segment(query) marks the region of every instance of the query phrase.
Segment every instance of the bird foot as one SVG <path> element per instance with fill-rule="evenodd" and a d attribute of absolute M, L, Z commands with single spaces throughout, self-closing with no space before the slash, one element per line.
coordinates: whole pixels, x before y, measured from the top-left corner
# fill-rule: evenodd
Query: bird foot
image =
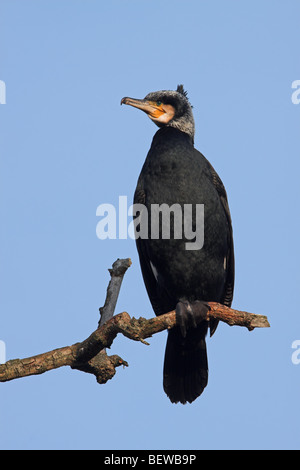
<path fill-rule="evenodd" d="M 205 302 L 196 300 L 192 302 L 184 300 L 178 302 L 176 306 L 176 322 L 179 326 L 183 337 L 187 336 L 186 335 L 187 329 L 192 327 L 195 328 L 203 321 L 208 321 L 207 317 L 207 313 L 210 309 L 209 304 Z"/>

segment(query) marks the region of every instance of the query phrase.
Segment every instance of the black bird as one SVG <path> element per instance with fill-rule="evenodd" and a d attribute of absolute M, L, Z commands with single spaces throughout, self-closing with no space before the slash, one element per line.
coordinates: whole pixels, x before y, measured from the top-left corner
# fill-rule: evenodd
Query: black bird
<path fill-rule="evenodd" d="M 218 321 L 205 321 L 209 307 L 206 302 L 213 301 L 230 306 L 233 298 L 234 278 L 234 251 L 231 219 L 226 192 L 223 183 L 210 163 L 194 146 L 194 121 L 192 109 L 183 86 L 179 85 L 176 91 L 164 91 L 151 92 L 143 99 L 123 98 L 120 104 L 127 104 L 143 110 L 160 129 L 156 133 L 139 177 L 134 197 L 134 204 L 143 204 L 149 216 L 147 237 L 141 235 L 136 241 L 144 281 L 155 314 L 159 315 L 176 309 L 177 326 L 169 331 L 165 354 L 163 378 L 164 390 L 172 402 L 191 403 L 202 393 L 208 382 L 208 368 L 205 337 L 209 326 L 211 336 L 216 329 Z M 192 204 L 193 232 L 196 233 L 196 205 L 204 204 L 204 244 L 194 249 L 187 249 L 187 243 L 192 241 L 186 234 L 183 215 L 181 221 L 182 237 L 175 237 L 175 224 L 181 212 L 170 211 L 174 225 L 168 240 L 162 236 L 162 228 L 160 223 L 159 237 L 151 237 L 150 228 L 154 216 L 150 209 L 166 203 L 173 210 L 173 204 L 180 205 L 182 215 L 187 204 Z"/>

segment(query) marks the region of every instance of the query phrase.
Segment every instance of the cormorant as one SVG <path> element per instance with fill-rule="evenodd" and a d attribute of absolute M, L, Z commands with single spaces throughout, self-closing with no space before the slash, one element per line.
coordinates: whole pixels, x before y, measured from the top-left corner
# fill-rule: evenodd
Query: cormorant
<path fill-rule="evenodd" d="M 140 174 L 134 197 L 134 204 L 143 204 L 147 209 L 149 218 L 148 229 L 151 225 L 151 207 L 166 204 L 172 209 L 173 204 L 179 204 L 183 212 L 187 205 L 193 205 L 193 228 L 194 234 L 197 221 L 194 207 L 198 204 L 204 205 L 204 243 L 201 249 L 187 249 L 186 243 L 191 241 L 185 235 L 184 216 L 181 221 L 182 237 L 175 237 L 175 211 L 173 216 L 174 228 L 170 233 L 169 239 L 162 237 L 162 227 L 157 237 L 135 237 L 144 281 L 155 314 L 159 315 L 175 309 L 177 325 L 169 331 L 165 353 L 163 377 L 163 387 L 171 402 L 191 403 L 202 393 L 208 382 L 208 368 L 205 337 L 209 326 L 211 336 L 216 329 L 218 321 L 205 321 L 209 307 L 206 302 L 215 301 L 231 307 L 234 284 L 234 251 L 231 219 L 226 191 L 220 178 L 210 163 L 194 146 L 194 121 L 192 109 L 183 86 L 179 85 L 176 91 L 164 90 L 150 93 L 143 99 L 123 98 L 120 104 L 127 104 L 143 110 L 160 129 L 156 133 Z"/>

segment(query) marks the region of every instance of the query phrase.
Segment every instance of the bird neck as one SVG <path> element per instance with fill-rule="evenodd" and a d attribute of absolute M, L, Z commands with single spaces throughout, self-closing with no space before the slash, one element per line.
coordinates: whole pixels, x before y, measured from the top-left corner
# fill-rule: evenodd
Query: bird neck
<path fill-rule="evenodd" d="M 175 127 L 168 125 L 159 129 L 154 136 L 153 139 L 152 145 L 154 145 L 162 140 L 165 142 L 172 140 L 185 140 L 188 144 L 193 146 L 194 145 L 194 141 L 193 136 Z"/>
<path fill-rule="evenodd" d="M 167 127 L 171 127 L 175 129 L 177 129 L 183 133 L 188 134 L 192 140 L 192 142 L 194 142 L 195 128 L 194 120 L 192 115 L 191 115 L 187 118 L 186 116 L 182 116 L 181 118 L 174 119 L 169 122 L 167 126 Z"/>

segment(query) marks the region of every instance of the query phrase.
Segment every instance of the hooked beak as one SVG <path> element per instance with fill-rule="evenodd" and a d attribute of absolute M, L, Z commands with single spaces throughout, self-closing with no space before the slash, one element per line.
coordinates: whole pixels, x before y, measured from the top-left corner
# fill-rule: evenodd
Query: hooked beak
<path fill-rule="evenodd" d="M 165 113 L 161 103 L 159 106 L 156 102 L 147 100 L 145 99 L 136 99 L 128 97 L 124 97 L 121 101 L 121 105 L 123 104 L 132 106 L 142 110 L 143 111 L 151 118 L 158 119 L 161 115 Z"/>

